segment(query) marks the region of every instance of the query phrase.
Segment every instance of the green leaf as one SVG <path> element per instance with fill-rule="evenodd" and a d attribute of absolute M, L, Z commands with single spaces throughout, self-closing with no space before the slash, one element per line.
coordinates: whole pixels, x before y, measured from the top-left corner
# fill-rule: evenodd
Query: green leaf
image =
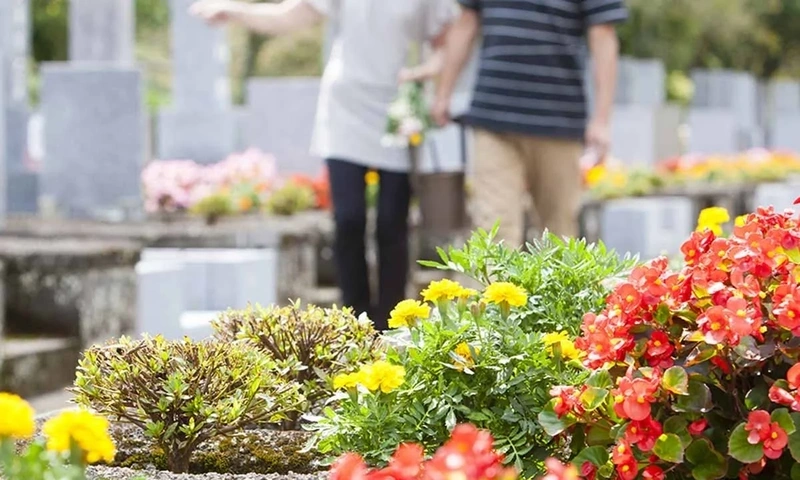
<path fill-rule="evenodd" d="M 674 416 L 667 419 L 663 424 L 663 429 L 664 433 L 672 433 L 677 435 L 681 440 L 684 447 L 688 446 L 692 441 L 692 437 L 687 428 L 689 422 L 682 416 Z"/>
<path fill-rule="evenodd" d="M 586 461 L 590 462 L 598 467 L 605 465 L 609 459 L 609 454 L 606 448 L 601 446 L 593 446 L 583 449 L 572 461 L 572 463 L 580 468 Z"/>
<path fill-rule="evenodd" d="M 665 433 L 658 438 L 653 449 L 653 453 L 663 460 L 672 463 L 680 463 L 683 461 L 684 449 L 682 442 L 678 436 L 674 434 Z"/>
<path fill-rule="evenodd" d="M 606 389 L 594 387 L 588 387 L 580 396 L 580 400 L 583 406 L 586 411 L 593 411 L 603 404 L 609 393 Z"/>
<path fill-rule="evenodd" d="M 724 457 L 718 452 L 714 448 L 711 442 L 708 439 L 702 438 L 694 441 L 685 451 L 686 459 L 693 465 L 692 472 L 692 476 L 697 480 L 714 480 L 724 477 L 727 471 L 727 463 Z"/>
<path fill-rule="evenodd" d="M 609 388 L 613 386 L 613 382 L 610 373 L 606 370 L 595 370 L 586 381 L 586 385 L 591 387 L 604 388 Z"/>
<path fill-rule="evenodd" d="M 685 364 L 688 367 L 705 362 L 717 355 L 717 349 L 712 346 L 702 343 L 693 349 L 687 357 Z"/>
<path fill-rule="evenodd" d="M 785 251 L 786 256 L 790 259 L 792 263 L 800 263 L 800 249 L 796 248 L 793 249 Z"/>
<path fill-rule="evenodd" d="M 800 463 L 795 463 L 792 467 L 790 477 L 791 475 L 791 480 L 800 480 Z"/>
<path fill-rule="evenodd" d="M 704 413 L 711 409 L 711 392 L 707 385 L 698 381 L 690 380 L 688 386 L 688 394 L 678 397 L 673 407 L 674 410 L 680 412 Z"/>
<path fill-rule="evenodd" d="M 655 313 L 654 317 L 655 321 L 661 325 L 665 325 L 671 317 L 671 312 L 669 306 L 665 303 L 661 303 L 658 307 Z"/>
<path fill-rule="evenodd" d="M 539 423 L 544 430 L 549 436 L 553 437 L 561 433 L 575 423 L 575 420 L 568 415 L 561 418 L 554 412 L 553 407 L 555 402 L 560 399 L 552 399 L 543 411 L 539 413 L 538 418 Z"/>
<path fill-rule="evenodd" d="M 585 441 L 587 445 L 606 445 L 613 442 L 614 439 L 612 435 L 610 430 L 601 426 L 597 425 L 593 425 L 587 430 Z"/>
<path fill-rule="evenodd" d="M 761 444 L 752 445 L 747 441 L 748 433 L 745 429 L 745 423 L 740 423 L 733 431 L 730 437 L 728 447 L 730 456 L 743 463 L 752 463 L 758 461 L 764 456 L 763 447 Z"/>
<path fill-rule="evenodd" d="M 674 366 L 668 369 L 667 369 L 662 378 L 662 385 L 666 390 L 679 395 L 688 395 L 688 385 L 689 379 L 686 370 L 678 366 Z"/>
<path fill-rule="evenodd" d="M 748 409 L 753 410 L 766 407 L 768 404 L 768 389 L 766 385 L 762 383 L 751 389 L 745 396 L 745 404 Z"/>
<path fill-rule="evenodd" d="M 772 412 L 771 416 L 771 420 L 778 423 L 783 430 L 789 435 L 793 434 L 796 430 L 796 428 L 793 420 L 789 413 L 788 409 L 784 408 L 779 408 Z"/>
<path fill-rule="evenodd" d="M 794 412 L 790 415 L 793 420 L 795 425 L 795 432 L 789 436 L 788 441 L 788 445 L 791 455 L 795 461 L 800 462 L 800 413 Z"/>

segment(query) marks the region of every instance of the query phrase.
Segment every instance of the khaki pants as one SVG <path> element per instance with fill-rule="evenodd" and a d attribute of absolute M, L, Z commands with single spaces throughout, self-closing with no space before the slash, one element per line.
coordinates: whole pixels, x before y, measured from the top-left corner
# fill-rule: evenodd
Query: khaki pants
<path fill-rule="evenodd" d="M 511 246 L 517 246 L 525 241 L 525 229 L 526 199 L 529 194 L 542 227 L 557 235 L 575 237 L 579 234 L 578 217 L 582 190 L 579 161 L 583 151 L 583 144 L 577 141 L 512 134 L 500 134 L 478 129 L 474 134 L 475 147 L 472 180 L 472 215 L 475 226 L 489 230 L 499 221 L 498 239 Z"/>

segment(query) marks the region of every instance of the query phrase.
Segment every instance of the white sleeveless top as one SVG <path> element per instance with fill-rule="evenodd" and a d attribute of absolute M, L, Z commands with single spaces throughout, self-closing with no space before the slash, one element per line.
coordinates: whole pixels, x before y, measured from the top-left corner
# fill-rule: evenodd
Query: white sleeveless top
<path fill-rule="evenodd" d="M 405 172 L 411 167 L 407 150 L 382 146 L 381 141 L 385 133 L 388 107 L 398 93 L 397 75 L 406 64 L 409 50 L 413 43 L 422 43 L 436 37 L 458 12 L 455 0 L 305 0 L 320 12 L 335 19 L 337 24 L 328 61 L 322 79 L 311 149 L 313 154 L 322 158 L 335 158 L 382 170 Z"/>

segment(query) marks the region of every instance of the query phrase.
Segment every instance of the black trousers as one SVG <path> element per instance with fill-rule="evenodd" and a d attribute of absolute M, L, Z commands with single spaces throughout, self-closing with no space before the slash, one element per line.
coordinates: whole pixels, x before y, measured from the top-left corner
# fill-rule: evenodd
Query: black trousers
<path fill-rule="evenodd" d="M 379 171 L 380 177 L 377 223 L 378 267 L 378 291 L 375 297 L 371 295 L 368 268 L 366 258 L 366 185 L 365 178 L 368 168 L 344 160 L 327 159 L 336 230 L 334 251 L 338 277 L 344 305 L 353 308 L 357 315 L 367 312 L 378 330 L 387 330 L 389 313 L 397 303 L 404 299 L 409 269 L 409 232 L 408 221 L 411 192 L 409 175 L 405 173 Z"/>

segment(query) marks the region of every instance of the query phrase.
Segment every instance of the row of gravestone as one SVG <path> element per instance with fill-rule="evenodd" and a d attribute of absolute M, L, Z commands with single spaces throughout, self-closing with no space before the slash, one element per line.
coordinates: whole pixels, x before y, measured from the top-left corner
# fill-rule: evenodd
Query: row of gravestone
<path fill-rule="evenodd" d="M 607 246 L 621 253 L 629 253 L 638 255 L 643 259 L 650 259 L 664 254 L 674 257 L 679 254 L 682 243 L 687 240 L 696 226 L 698 204 L 689 197 L 648 197 L 613 200 L 604 202 L 600 208 L 599 229 L 599 237 Z M 800 191 L 800 181 L 788 181 L 784 183 L 763 184 L 756 187 L 751 196 L 742 203 L 748 213 L 759 207 L 771 206 L 780 212 L 794 207 L 793 203 Z"/>
<path fill-rule="evenodd" d="M 173 103 L 157 115 L 154 143 L 149 137 L 149 117 L 143 105 L 143 77 L 133 58 L 134 27 L 133 0 L 70 0 L 70 63 L 44 65 L 42 71 L 40 115 L 43 121 L 41 172 L 34 171 L 27 155 L 28 110 L 26 69 L 30 39 L 30 0 L 6 0 L 0 3 L 0 49 L 5 85 L 0 96 L 2 130 L 9 209 L 26 213 L 42 209 L 72 216 L 123 216 L 136 211 L 140 204 L 139 172 L 154 148 L 159 158 L 189 158 L 202 162 L 216 161 L 234 151 L 250 145 L 275 154 L 282 170 L 316 173 L 321 162 L 307 154 L 319 86 L 318 79 L 254 80 L 248 84 L 248 103 L 242 110 L 231 107 L 228 72 L 228 47 L 224 31 L 210 28 L 188 14 L 187 9 L 192 0 L 170 0 L 172 20 Z M 765 139 L 770 138 L 769 146 L 800 150 L 795 126 L 800 126 L 800 82 L 782 82 L 764 88 L 749 74 L 725 71 L 695 72 L 696 94 L 686 120 L 692 132 L 687 146 L 682 143 L 679 133 L 681 110 L 665 101 L 666 74 L 660 61 L 625 59 L 620 64 L 619 85 L 612 131 L 615 156 L 627 163 L 650 164 L 686 150 L 698 153 L 732 153 L 749 147 L 766 146 Z M 424 151 L 427 168 L 455 169 L 466 155 L 457 127 L 436 133 Z M 464 110 L 470 96 L 466 93 L 459 94 L 457 110 Z M 469 92 L 472 73 L 462 80 L 462 92 Z M 587 91 L 590 102 L 593 91 L 590 80 Z M 474 58 L 470 74 L 478 62 Z"/>

